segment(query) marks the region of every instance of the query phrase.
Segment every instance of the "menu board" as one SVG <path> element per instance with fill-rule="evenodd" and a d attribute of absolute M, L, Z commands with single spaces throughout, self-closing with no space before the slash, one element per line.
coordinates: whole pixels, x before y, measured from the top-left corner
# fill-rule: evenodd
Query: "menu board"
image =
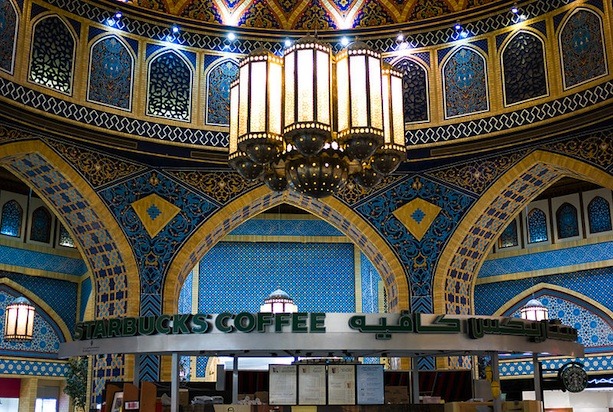
<path fill-rule="evenodd" d="M 330 365 L 328 368 L 328 405 L 355 405 L 356 401 L 356 392 L 355 365 Z"/>
<path fill-rule="evenodd" d="M 326 405 L 326 365 L 298 365 L 298 405 Z"/>
<path fill-rule="evenodd" d="M 375 364 L 365 364 L 363 365 L 356 365 L 357 401 L 358 405 L 365 405 L 384 404 L 384 372 L 383 365 Z"/>
<path fill-rule="evenodd" d="M 297 367 L 294 365 L 269 365 L 269 405 L 296 405 L 297 393 Z"/>

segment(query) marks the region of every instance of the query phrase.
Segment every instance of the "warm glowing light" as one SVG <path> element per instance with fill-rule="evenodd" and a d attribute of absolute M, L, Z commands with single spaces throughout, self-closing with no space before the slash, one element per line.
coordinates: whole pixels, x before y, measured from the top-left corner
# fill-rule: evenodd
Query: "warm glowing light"
<path fill-rule="evenodd" d="M 10 304 L 6 306 L 5 313 L 4 336 L 4 340 L 31 340 L 33 335 L 33 329 L 35 309 L 25 297 L 18 297 Z"/>
<path fill-rule="evenodd" d="M 227 36 L 228 40 L 232 41 L 236 40 L 236 34 L 233 32 L 229 32 Z"/>
<path fill-rule="evenodd" d="M 340 42 L 343 47 L 348 45 L 349 43 L 349 39 L 345 36 L 343 36 L 340 41 Z"/>

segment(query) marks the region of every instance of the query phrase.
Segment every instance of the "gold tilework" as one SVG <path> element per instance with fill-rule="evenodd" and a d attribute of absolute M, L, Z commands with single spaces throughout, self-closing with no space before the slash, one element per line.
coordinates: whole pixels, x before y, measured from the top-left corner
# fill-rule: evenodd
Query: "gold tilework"
<path fill-rule="evenodd" d="M 441 208 L 420 198 L 416 198 L 411 201 L 393 212 L 393 213 L 417 240 L 421 240 L 439 213 Z"/>
<path fill-rule="evenodd" d="M 155 237 L 180 211 L 181 209 L 156 194 L 151 194 L 132 203 L 132 207 L 140 219 L 151 238 Z"/>

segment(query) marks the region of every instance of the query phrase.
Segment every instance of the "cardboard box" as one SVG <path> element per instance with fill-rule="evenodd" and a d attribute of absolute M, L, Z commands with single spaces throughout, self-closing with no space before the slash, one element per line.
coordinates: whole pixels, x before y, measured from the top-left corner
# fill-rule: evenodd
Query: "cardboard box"
<path fill-rule="evenodd" d="M 406 404 L 410 403 L 410 399 L 407 386 L 386 386 L 384 392 L 385 404 Z"/>
<path fill-rule="evenodd" d="M 255 398 L 257 398 L 263 403 L 268 405 L 269 397 L 268 391 L 259 391 L 254 394 Z"/>

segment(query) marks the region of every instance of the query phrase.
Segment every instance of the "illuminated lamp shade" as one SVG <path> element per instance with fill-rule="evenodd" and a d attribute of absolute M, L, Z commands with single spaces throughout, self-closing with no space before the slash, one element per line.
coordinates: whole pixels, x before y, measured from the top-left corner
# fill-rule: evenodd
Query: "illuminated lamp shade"
<path fill-rule="evenodd" d="M 350 44 L 336 56 L 336 75 L 338 134 L 339 141 L 347 154 L 351 159 L 364 160 L 373 155 L 375 151 L 383 143 L 383 116 L 382 77 L 381 54 L 370 49 L 364 42 L 358 41 Z"/>
<path fill-rule="evenodd" d="M 238 146 L 238 124 L 239 102 L 238 98 L 239 92 L 239 82 L 238 80 L 231 83 L 230 94 L 230 112 L 231 118 L 236 120 L 230 122 L 229 135 L 229 155 L 228 159 L 229 165 L 235 169 L 244 179 L 250 180 L 254 180 L 260 177 L 264 171 L 264 166 L 255 162 L 247 156 L 245 152 L 239 151 Z"/>
<path fill-rule="evenodd" d="M 304 156 L 313 156 L 318 154 L 331 139 L 332 126 L 332 48 L 327 44 L 319 41 L 310 35 L 300 39 L 284 52 L 284 78 L 285 82 L 284 97 L 284 134 L 286 142 L 291 145 Z"/>
<path fill-rule="evenodd" d="M 372 168 L 377 172 L 381 174 L 386 175 L 393 173 L 406 158 L 406 150 L 403 106 L 402 73 L 394 69 L 386 63 L 383 63 L 382 78 L 383 109 L 384 131 L 384 138 L 383 145 L 376 150 L 373 156 L 372 163 Z"/>
<path fill-rule="evenodd" d="M 31 340 L 33 335 L 33 330 L 35 311 L 34 307 L 25 297 L 18 297 L 10 304 L 6 306 L 4 329 L 4 340 Z"/>
<path fill-rule="evenodd" d="M 238 100 L 238 110 L 231 111 L 231 116 L 237 115 L 238 119 L 231 117 L 230 124 L 237 121 L 238 127 L 236 134 L 238 149 L 244 153 L 257 164 L 264 164 L 273 160 L 283 148 L 282 127 L 282 105 L 283 63 L 281 58 L 271 53 L 265 49 L 261 48 L 256 50 L 240 62 L 239 71 Z"/>
<path fill-rule="evenodd" d="M 520 315 L 522 319 L 530 320 L 534 321 L 547 320 L 548 318 L 548 310 L 539 300 L 535 299 L 530 299 L 520 310 Z"/>
<path fill-rule="evenodd" d="M 277 289 L 268 296 L 260 307 L 260 312 L 267 313 L 294 313 L 298 311 L 297 305 L 295 305 L 293 299 L 284 291 L 280 289 Z"/>
<path fill-rule="evenodd" d="M 319 156 L 305 158 L 300 156 L 289 158 L 286 164 L 286 172 L 291 186 L 297 191 L 311 197 L 318 198 L 326 197 L 340 190 L 345 184 L 349 175 L 349 166 L 343 155 L 337 151 L 333 150 L 324 149 Z"/>

